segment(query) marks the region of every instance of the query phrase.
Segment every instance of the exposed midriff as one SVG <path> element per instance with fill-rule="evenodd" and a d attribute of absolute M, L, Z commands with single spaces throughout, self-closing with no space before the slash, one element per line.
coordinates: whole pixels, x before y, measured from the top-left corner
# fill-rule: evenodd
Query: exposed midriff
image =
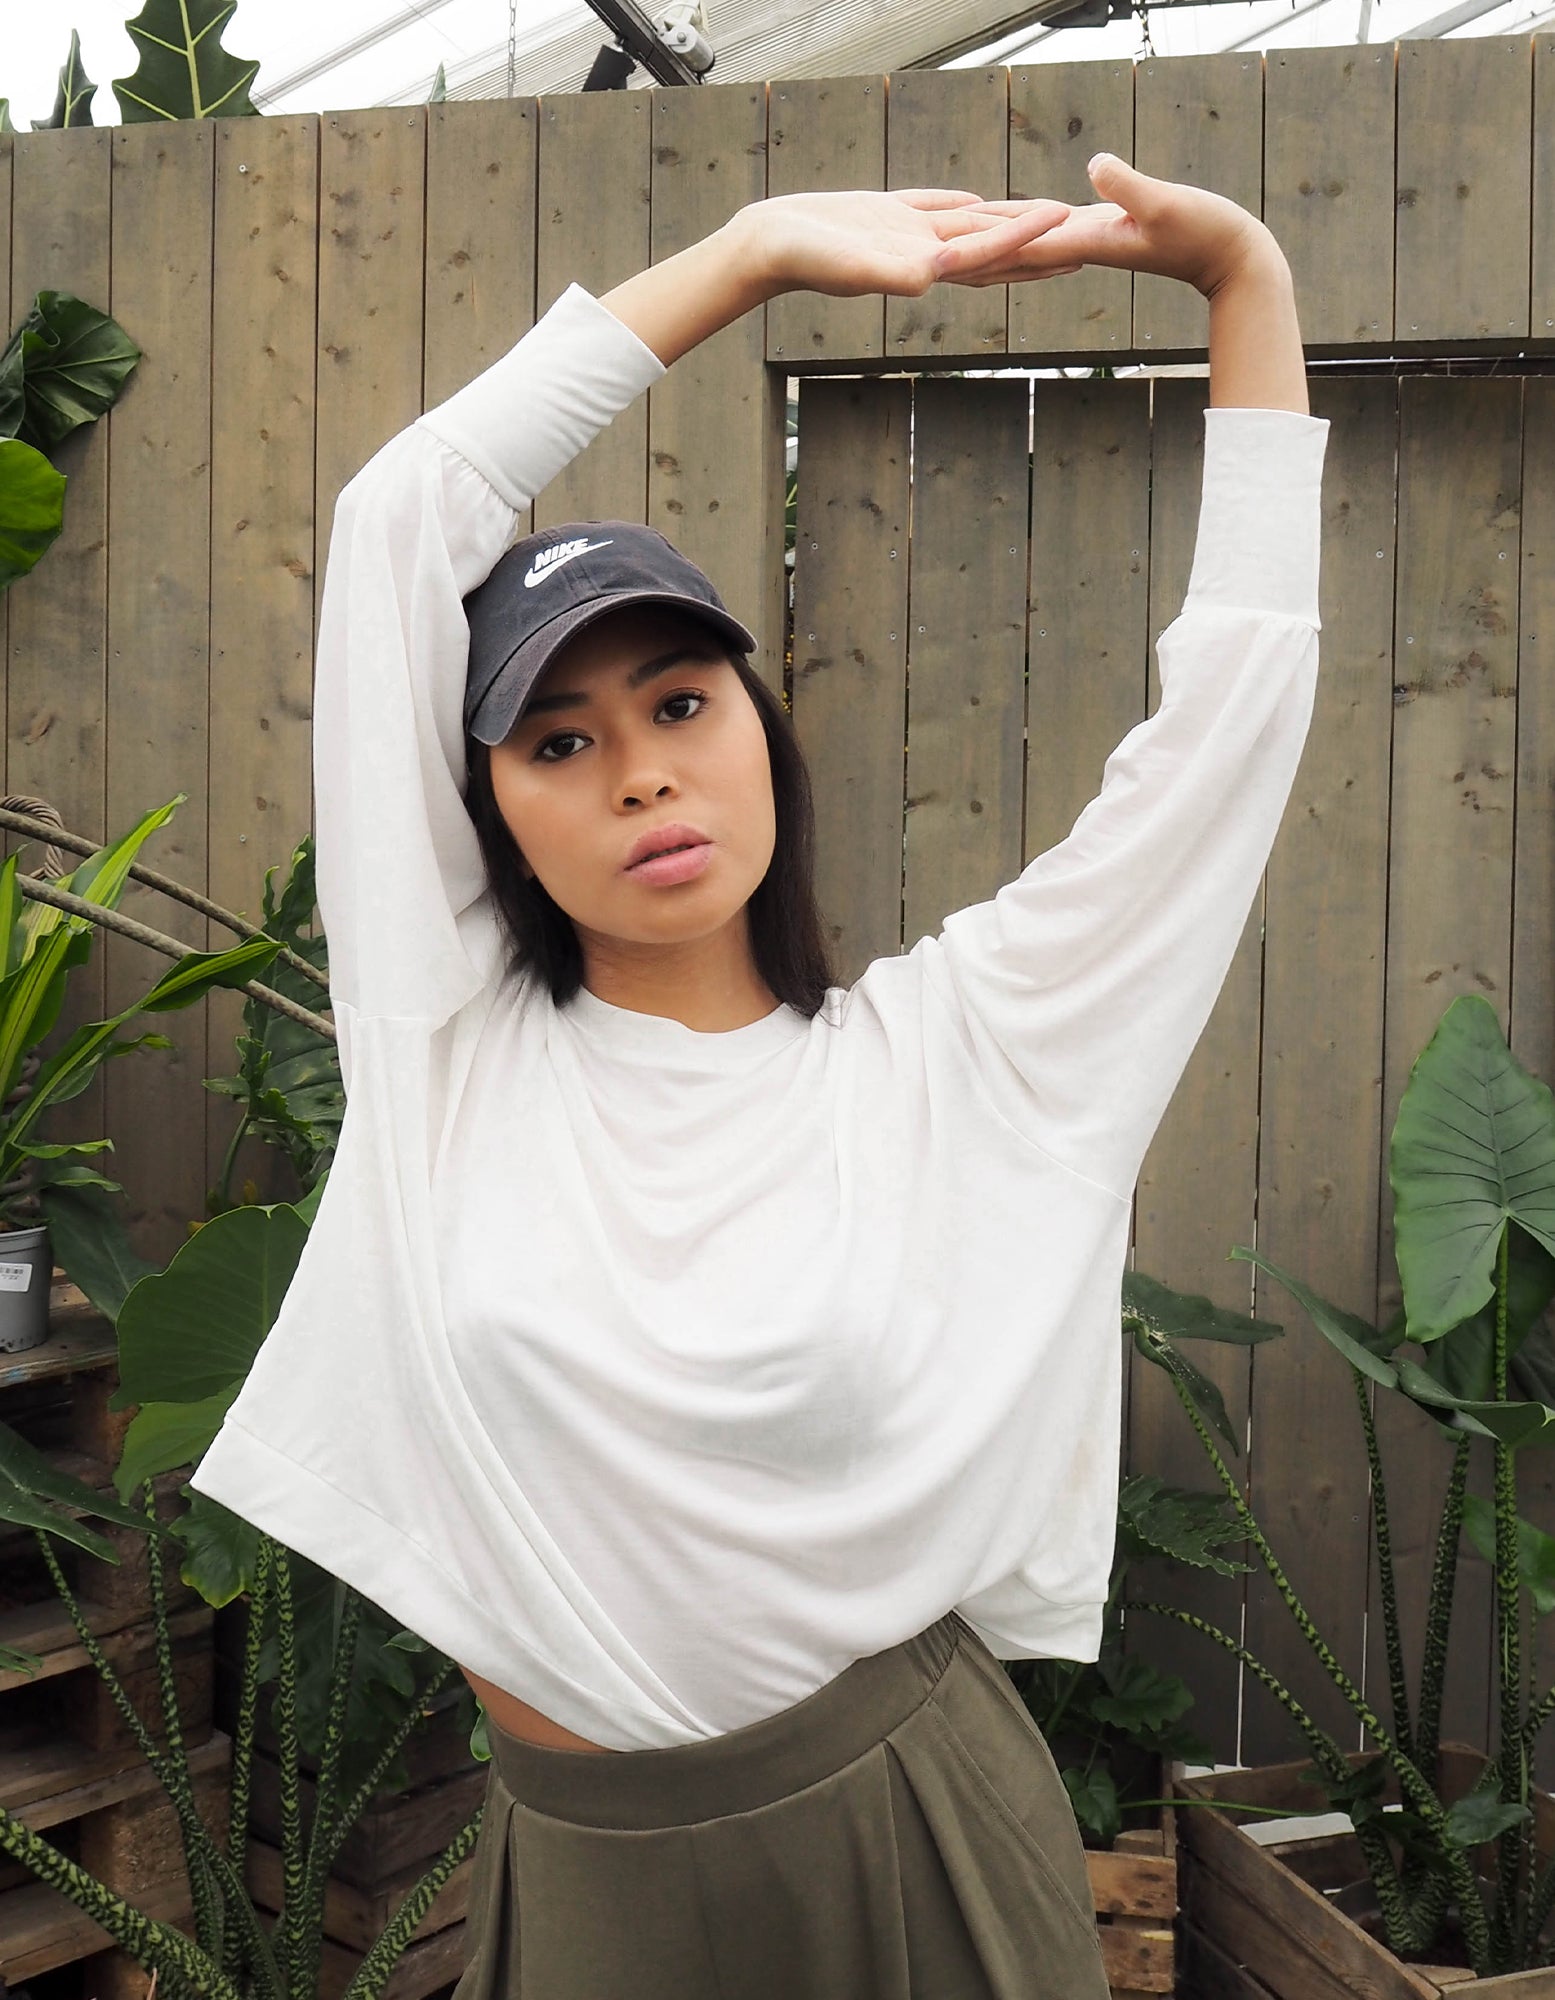
<path fill-rule="evenodd" d="M 512 1694 L 477 1676 L 468 1669 L 460 1668 L 492 1720 L 508 1734 L 545 1747 L 587 1751 L 608 1752 L 611 1747 L 597 1744 L 572 1732 Z"/>

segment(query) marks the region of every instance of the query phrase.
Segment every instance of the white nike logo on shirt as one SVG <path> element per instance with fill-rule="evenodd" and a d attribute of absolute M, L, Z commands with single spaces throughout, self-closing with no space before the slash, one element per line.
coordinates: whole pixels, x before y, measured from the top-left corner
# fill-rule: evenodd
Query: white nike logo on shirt
<path fill-rule="evenodd" d="M 608 539 L 599 543 L 590 543 L 585 538 L 556 544 L 537 553 L 523 579 L 525 588 L 532 588 L 566 563 L 582 553 L 612 545 Z"/>

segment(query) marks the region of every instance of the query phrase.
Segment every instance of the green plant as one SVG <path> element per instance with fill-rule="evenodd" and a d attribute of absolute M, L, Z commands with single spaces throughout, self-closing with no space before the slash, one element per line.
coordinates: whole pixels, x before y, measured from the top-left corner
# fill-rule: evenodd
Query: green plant
<path fill-rule="evenodd" d="M 137 1406 L 114 1474 L 117 1502 L 60 1475 L 22 1440 L 0 1427 L 0 1515 L 33 1527 L 80 1639 L 175 1808 L 195 1915 L 194 1937 L 150 1918 L 10 1815 L 0 1811 L 0 1850 L 61 1891 L 172 1992 L 219 2000 L 312 2000 L 322 1956 L 324 1884 L 345 1837 L 376 1794 L 408 1783 L 403 1746 L 454 1682 L 451 1716 L 479 1760 L 489 1756 L 483 1711 L 452 1662 L 337 1579 L 185 1485 L 186 1511 L 165 1524 L 152 1516 L 155 1475 L 196 1462 L 219 1427 L 279 1309 L 321 1193 L 338 1127 L 339 1078 L 330 1026 L 296 997 L 326 983 L 324 938 L 303 935 L 315 916 L 311 841 L 302 842 L 280 893 L 267 873 L 263 908 L 277 935 L 268 935 L 163 877 L 153 883 L 263 945 L 276 963 L 277 988 L 248 983 L 239 1077 L 207 1081 L 241 1101 L 239 1132 L 251 1130 L 283 1150 L 305 1186 L 295 1203 L 232 1205 L 212 1189 L 212 1212 L 161 1272 L 135 1257 L 103 1186 L 79 1190 L 88 1207 L 73 1216 L 67 1269 L 118 1327 L 121 1383 L 113 1407 Z M 178 1723 L 160 1565 L 169 1539 L 178 1546 L 182 1578 L 218 1608 L 246 1594 L 248 1615 L 225 1846 L 212 1840 L 196 1808 Z M 163 1713 L 173 1718 L 165 1748 L 153 1742 L 91 1632 L 52 1552 L 49 1535 L 62 1535 L 110 1561 L 118 1558 L 104 1537 L 58 1511 L 62 1505 L 147 1531 L 154 1634 Z M 284 1908 L 267 1931 L 232 1858 L 246 1850 L 256 1714 L 261 1689 L 273 1686 L 272 1711 L 279 1741 Z M 405 1898 L 353 1977 L 348 2000 L 368 2000 L 382 1990 L 416 1927 L 479 1833 L 478 1811 Z M 316 1760 L 315 1816 L 304 1828 L 300 1776 L 304 1754 Z M 0 1664 L 28 1672 L 29 1656 L 12 1654 Z M 0 821 L 30 831 L 26 816 L 0 812 Z M 57 844 L 80 844 L 80 836 L 43 829 Z"/>
<path fill-rule="evenodd" d="M 7 588 L 34 567 L 62 529 L 67 481 L 47 457 L 75 428 L 95 420 L 115 401 L 141 354 L 115 320 L 69 293 L 47 290 L 38 292 L 33 305 L 0 354 L 0 591 Z"/>
<path fill-rule="evenodd" d="M 125 1037 L 120 1031 L 137 1016 L 187 1007 L 214 986 L 244 983 L 275 956 L 275 945 L 251 940 L 221 952 L 188 952 L 130 1005 L 104 1020 L 79 1026 L 39 1067 L 16 1102 L 4 1102 L 21 1078 L 26 1059 L 48 1036 L 59 1017 L 71 973 L 88 961 L 95 928 L 90 917 L 23 895 L 14 853 L 0 867 L 0 1218 L 13 1227 L 22 1223 L 32 1192 L 89 1185 L 117 1190 L 117 1185 L 77 1158 L 111 1149 L 109 1139 L 53 1143 L 43 1140 L 40 1129 L 50 1109 L 84 1091 L 103 1062 L 145 1046 L 169 1046 L 166 1037 L 153 1033 Z M 123 837 L 96 852 L 52 886 L 89 908 L 112 909 L 125 889 L 132 860 L 148 836 L 171 818 L 183 795 L 147 814 Z"/>
<path fill-rule="evenodd" d="M 1212 1746 L 1182 1722 L 1195 1697 L 1182 1677 L 1159 1670 L 1137 1651 L 1125 1651 L 1121 1598 L 1130 1564 L 1149 1557 L 1234 1575 L 1252 1567 L 1219 1553 L 1225 1543 L 1243 1538 L 1224 1495 L 1171 1488 L 1151 1474 L 1126 1479 L 1120 1489 L 1117 1543 L 1099 1655 L 1095 1662 L 1042 1659 L 1005 1661 L 1005 1668 L 1053 1753 L 1082 1833 L 1110 1846 L 1131 1814 L 1138 1818 L 1165 1802 L 1157 1796 L 1130 1796 L 1131 1783 L 1157 1792 L 1163 1760 L 1209 1761 Z"/>
<path fill-rule="evenodd" d="M 1555 1948 L 1541 1940 L 1555 1901 L 1555 1861 L 1539 1870 L 1531 1798 L 1533 1745 L 1555 1710 L 1555 1686 L 1535 1698 L 1523 1652 L 1524 1620 L 1555 1605 L 1555 1541 L 1518 1515 L 1517 1453 L 1555 1440 L 1555 1356 L 1543 1318 L 1555 1293 L 1555 1097 L 1512 1056 L 1493 1008 L 1477 994 L 1454 1000 L 1412 1069 L 1391 1136 L 1389 1163 L 1401 1308 L 1385 1329 L 1332 1305 L 1258 1252 L 1236 1245 L 1230 1255 L 1256 1264 L 1288 1290 L 1351 1368 L 1372 1486 L 1391 1721 L 1377 1715 L 1309 1617 L 1215 1444 L 1212 1427 L 1237 1448 L 1222 1411 L 1176 1350 L 1170 1326 L 1137 1309 L 1128 1319 L 1139 1352 L 1165 1369 L 1243 1529 L 1320 1664 L 1378 1748 L 1357 1770 L 1285 1685 L 1232 1636 L 1192 1614 L 1158 1602 L 1127 1606 L 1181 1620 L 1236 1655 L 1292 1716 L 1314 1754 L 1309 1775 L 1352 1820 L 1373 1886 L 1388 1948 L 1401 1957 L 1439 1955 L 1438 1939 L 1455 1927 L 1474 1971 L 1481 1978 L 1551 1964 Z M 1410 1706 L 1384 1472 L 1370 1396 L 1372 1384 L 1413 1402 L 1451 1446 L 1417 1681 L 1418 1703 Z M 1496 1741 L 1476 1788 L 1449 1807 L 1439 1793 L 1440 1716 L 1462 1530 L 1493 1563 L 1498 1666 Z M 1494 1492 L 1487 1500 L 1466 1492 L 1471 1439 L 1491 1441 Z M 1473 1858 L 1488 1843 L 1495 1855 L 1493 1882 L 1481 1882 Z M 1379 1795 L 1390 1772 L 1401 1790 L 1402 1810 L 1385 1810 Z"/>
<path fill-rule="evenodd" d="M 282 1014 L 257 994 L 247 1000 L 237 1045 L 239 1064 L 236 1076 L 206 1079 L 206 1089 L 234 1098 L 240 1108 L 217 1185 L 208 1192 L 207 1207 L 212 1216 L 233 1205 L 230 1184 L 239 1146 L 251 1134 L 278 1148 L 287 1158 L 302 1190 L 313 1190 L 328 1170 L 338 1139 L 345 1103 L 337 1048 L 332 1037 L 297 1013 Z M 289 957 L 275 969 L 274 989 L 302 1003 L 313 985 L 325 979 L 326 942 L 322 934 L 311 935 L 316 897 L 312 836 L 307 837 L 294 852 L 285 888 L 276 895 L 273 868 L 266 873 L 261 927 L 289 947 Z"/>
<path fill-rule="evenodd" d="M 124 24 L 138 47 L 138 66 L 130 76 L 112 80 L 123 122 L 171 121 L 259 114 L 249 94 L 259 63 L 236 58 L 222 47 L 221 36 L 235 9 L 236 0 L 146 0 L 139 14 Z M 32 122 L 35 130 L 91 125 L 91 99 L 97 87 L 85 78 L 78 31 L 72 31 L 68 56 L 60 74 L 58 96 L 50 118 Z M 8 99 L 0 97 L 0 133 L 13 130 Z"/>

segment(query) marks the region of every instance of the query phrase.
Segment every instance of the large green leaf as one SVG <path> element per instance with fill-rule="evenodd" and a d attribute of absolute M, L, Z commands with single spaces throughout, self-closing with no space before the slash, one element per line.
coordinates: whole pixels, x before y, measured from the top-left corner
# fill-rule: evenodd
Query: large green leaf
<path fill-rule="evenodd" d="M 15 128 L 10 112 L 10 100 L 6 98 L 0 98 L 0 134 L 14 132 Z"/>
<path fill-rule="evenodd" d="M 39 451 L 13 435 L 0 440 L 0 591 L 29 573 L 62 530 L 66 480 Z"/>
<path fill-rule="evenodd" d="M 195 1464 L 214 1439 L 240 1386 L 234 1383 L 215 1394 L 195 1402 L 151 1402 L 141 1405 L 128 1427 L 113 1482 L 121 1495 L 131 1493 L 141 1481 L 171 1469 Z"/>
<path fill-rule="evenodd" d="M 1518 1576 L 1538 1615 L 1545 1616 L 1555 1609 L 1555 1539 L 1519 1515 L 1516 1520 Z M 1474 1547 L 1487 1562 L 1494 1564 L 1496 1559 L 1496 1526 L 1494 1508 L 1481 1495 L 1465 1495 L 1463 1525 Z"/>
<path fill-rule="evenodd" d="M 1105 1842 L 1111 1842 L 1123 1828 L 1122 1812 L 1114 1778 L 1105 1764 L 1088 1770 L 1079 1765 L 1065 1768 L 1061 1775 L 1077 1821 L 1082 1829 L 1093 1832 Z"/>
<path fill-rule="evenodd" d="M 1217 1306 L 1205 1295 L 1180 1293 L 1140 1271 L 1130 1269 L 1122 1275 L 1122 1302 L 1125 1313 L 1173 1339 L 1190 1338 L 1245 1345 L 1258 1344 L 1284 1332 L 1279 1323 L 1253 1317 L 1242 1311 Z"/>
<path fill-rule="evenodd" d="M 40 1203 L 50 1227 L 50 1243 L 55 1259 L 98 1311 L 115 1323 L 127 1295 L 134 1284 L 157 1268 L 134 1251 L 123 1222 L 121 1207 L 107 1190 L 91 1186 L 54 1184 L 40 1191 Z"/>
<path fill-rule="evenodd" d="M 1555 1256 L 1555 1095 L 1520 1065 L 1508 1046 L 1494 1008 L 1480 995 L 1462 995 L 1447 1008 L 1431 1040 L 1412 1067 L 1392 1134 L 1388 1169 L 1395 1199 L 1395 1249 L 1410 1340 L 1423 1345 L 1442 1338 L 1483 1307 L 1494 1294 L 1496 1262 L 1503 1230 L 1510 1218 Z"/>
<path fill-rule="evenodd" d="M 1223 1492 L 1199 1492 L 1166 1486 L 1157 1475 L 1135 1475 L 1124 1482 L 1119 1493 L 1118 1552 L 1128 1560 L 1160 1558 L 1209 1569 L 1226 1576 L 1248 1572 L 1253 1565 L 1221 1556 L 1217 1551 L 1224 1543 L 1245 1540 L 1246 1533 L 1232 1510 L 1229 1496 Z"/>
<path fill-rule="evenodd" d="M 96 87 L 86 76 L 82 64 L 78 31 L 72 30 L 67 59 L 59 74 L 58 92 L 52 113 L 46 120 L 32 120 L 33 130 L 74 128 L 93 124 L 90 107 Z"/>
<path fill-rule="evenodd" d="M 82 1086 L 83 1071 L 89 1074 L 104 1060 L 137 1044 L 118 1039 L 118 1029 L 141 1011 L 167 1011 L 186 1007 L 215 986 L 242 986 L 271 961 L 280 947 L 271 939 L 252 939 L 220 952 L 190 952 L 178 960 L 137 1002 L 107 1021 L 84 1024 L 42 1065 L 33 1081 L 33 1094 L 14 1115 L 4 1136 L 13 1146 L 24 1137 L 52 1103 L 76 1094 Z"/>
<path fill-rule="evenodd" d="M 102 1534 L 57 1509 L 67 1506 L 123 1526 L 166 1535 L 166 1524 L 153 1524 L 141 1507 L 133 1506 L 91 1487 L 55 1467 L 30 1442 L 0 1422 L 0 1522 L 44 1530 L 115 1564 L 121 1560 L 112 1543 Z"/>
<path fill-rule="evenodd" d="M 1327 1302 L 1298 1279 L 1280 1268 L 1261 1253 L 1237 1244 L 1229 1254 L 1229 1258 L 1253 1262 L 1291 1292 L 1319 1330 L 1355 1368 L 1388 1387 L 1397 1387 L 1397 1371 L 1385 1357 L 1397 1343 L 1397 1336 L 1382 1333 L 1365 1320 Z"/>
<path fill-rule="evenodd" d="M 1235 1454 L 1241 1455 L 1242 1446 L 1231 1424 L 1220 1389 L 1178 1350 L 1169 1336 L 1141 1319 L 1128 1314 L 1125 1322 L 1132 1333 L 1137 1351 L 1169 1374 L 1181 1388 L 1194 1408 L 1216 1428 Z"/>
<path fill-rule="evenodd" d="M 260 64 L 235 58 L 221 47 L 220 34 L 234 11 L 237 0 L 147 0 L 139 15 L 125 24 L 139 51 L 139 65 L 131 76 L 113 82 L 125 123 L 257 114 L 248 92 Z"/>
<path fill-rule="evenodd" d="M 1531 1808 L 1514 1802 L 1503 1802 L 1490 1791 L 1473 1791 L 1454 1803 L 1447 1812 L 1447 1838 L 1452 1845 L 1467 1849 L 1495 1840 L 1506 1829 L 1532 1817 Z"/>
<path fill-rule="evenodd" d="M 189 1501 L 188 1511 L 174 1524 L 175 1532 L 184 1542 L 186 1551 L 181 1569 L 182 1580 L 218 1609 L 255 1585 L 261 1530 L 210 1497 L 187 1486 L 181 1489 Z"/>
<path fill-rule="evenodd" d="M 42 289 L 0 355 L 0 435 L 20 440 L 47 454 L 80 425 L 96 421 L 115 401 L 142 353 L 115 319 L 70 292 Z"/>
<path fill-rule="evenodd" d="M 1442 1389 L 1435 1379 L 1406 1358 L 1398 1363 L 1398 1387 L 1449 1429 L 1493 1438 L 1514 1449 L 1534 1443 L 1555 1443 L 1555 1411 L 1541 1404 L 1501 1400 L 1479 1401 L 1457 1397 Z"/>
<path fill-rule="evenodd" d="M 118 1318 L 120 1385 L 110 1399 L 110 1409 L 157 1402 L 194 1403 L 218 1395 L 244 1379 L 277 1314 L 307 1237 L 307 1225 L 289 1205 L 234 1208 L 205 1223 L 178 1251 L 165 1271 L 142 1278 L 126 1297 Z"/>

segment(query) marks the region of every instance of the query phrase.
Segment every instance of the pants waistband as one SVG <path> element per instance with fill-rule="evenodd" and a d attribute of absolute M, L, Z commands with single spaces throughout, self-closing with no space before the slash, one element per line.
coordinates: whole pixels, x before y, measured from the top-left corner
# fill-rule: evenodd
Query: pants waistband
<path fill-rule="evenodd" d="M 515 1800 L 538 1812 L 579 1824 L 637 1830 L 682 1824 L 764 1806 L 818 1781 L 862 1755 L 903 1722 L 931 1693 L 969 1629 L 953 1610 L 917 1634 L 880 1653 L 860 1658 L 815 1692 L 776 1714 L 717 1736 L 679 1745 L 604 1753 L 547 1747 L 510 1735 L 487 1716 L 493 1767 Z"/>

